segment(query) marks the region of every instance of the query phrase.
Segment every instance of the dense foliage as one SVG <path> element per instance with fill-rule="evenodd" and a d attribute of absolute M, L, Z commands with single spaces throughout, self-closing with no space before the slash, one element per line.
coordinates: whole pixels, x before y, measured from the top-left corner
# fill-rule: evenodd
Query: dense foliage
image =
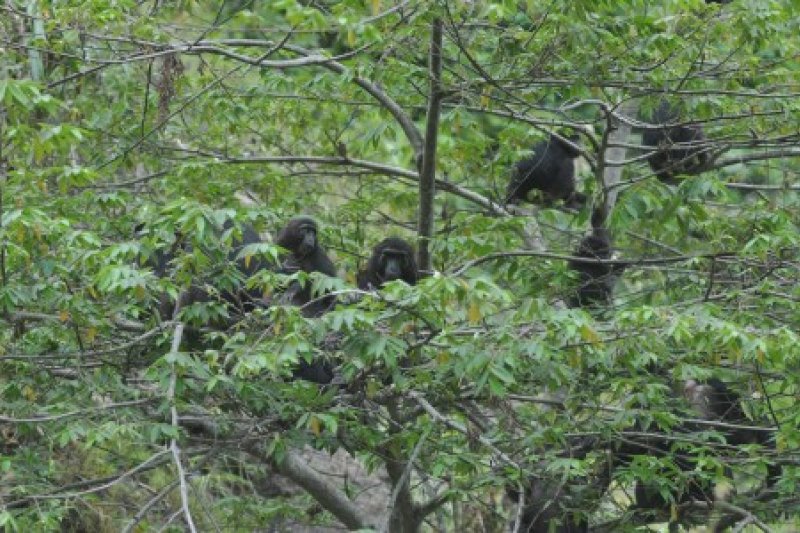
<path fill-rule="evenodd" d="M 588 521 L 593 531 L 622 531 L 665 522 L 794 532 L 800 523 L 799 490 L 800 266 L 800 26 L 797 0 L 735 0 L 727 5 L 691 0 L 641 1 L 296 0 L 207 2 L 8 0 L 0 9 L 0 528 L 9 531 L 300 530 L 300 525 L 341 523 L 351 529 L 471 531 L 571 531 Z M 552 132 L 580 136 L 577 184 L 590 201 L 579 211 L 557 203 L 503 205 L 513 166 Z M 668 183 L 655 177 L 640 135 L 665 97 L 683 122 L 704 128 L 709 155 L 701 170 Z M 609 305 L 569 308 L 579 277 L 568 265 L 595 212 L 603 212 L 621 274 Z M 376 243 L 393 234 L 430 249 L 432 264 L 414 287 L 396 281 L 375 292 L 359 290 L 355 281 Z M 316 217 L 320 241 L 336 264 L 339 278 L 278 271 L 284 252 L 270 239 L 298 212 Z M 684 382 L 719 378 L 741 397 L 745 420 L 706 420 L 683 398 Z M 318 291 L 335 291 L 339 305 L 321 316 L 309 316 L 279 297 L 288 285 L 309 278 Z M 269 302 L 240 317 L 215 296 L 242 283 Z M 330 362 L 338 377 L 330 386 L 291 379 L 298 360 Z M 632 505 L 637 486 L 648 486 L 669 502 L 659 513 Z M 433 210 L 427 212 L 418 183 L 435 167 Z M 164 306 L 201 287 L 206 295 L 169 315 Z M 728 445 L 733 429 L 768 436 L 757 443 Z M 417 240 L 418 222 L 426 213 L 434 216 L 433 238 Z M 264 240 L 229 252 L 251 226 Z M 268 267 L 243 277 L 241 265 L 253 261 Z M 688 485 L 711 487 L 706 493 L 683 499 Z M 432 54 L 441 53 L 441 91 Z M 432 36 L 441 23 L 442 49 Z M 637 441 L 633 457 L 619 457 Z M 153 266 L 166 254 L 166 270 Z"/>

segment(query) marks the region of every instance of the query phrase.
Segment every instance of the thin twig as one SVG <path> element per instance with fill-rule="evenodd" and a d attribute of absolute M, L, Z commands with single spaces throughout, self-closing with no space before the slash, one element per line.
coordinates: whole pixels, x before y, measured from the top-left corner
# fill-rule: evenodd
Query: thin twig
<path fill-rule="evenodd" d="M 177 370 L 174 360 L 179 351 L 185 324 L 179 321 L 175 326 L 169 355 L 173 360 L 170 364 L 170 380 L 167 393 L 167 399 L 170 404 L 171 418 L 171 423 L 174 432 L 179 433 L 180 429 L 180 419 L 177 410 L 175 398 L 177 379 Z M 193 521 L 189 506 L 188 485 L 185 472 L 180 457 L 181 451 L 175 436 L 170 440 L 170 450 L 173 456 L 179 479 L 182 510 L 189 530 L 193 533 L 197 531 Z M 177 320 L 180 310 L 182 298 L 178 298 L 173 314 L 173 320 Z"/>

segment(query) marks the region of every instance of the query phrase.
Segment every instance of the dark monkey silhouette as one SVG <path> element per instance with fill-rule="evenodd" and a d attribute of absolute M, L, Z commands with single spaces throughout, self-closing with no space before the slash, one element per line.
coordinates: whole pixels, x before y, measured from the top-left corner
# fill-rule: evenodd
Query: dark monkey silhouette
<path fill-rule="evenodd" d="M 694 433 L 713 429 L 708 426 L 690 422 L 685 422 L 671 431 L 672 438 L 661 437 L 659 428 L 648 430 L 649 436 L 636 440 L 628 440 L 620 449 L 624 464 L 634 455 L 645 455 L 661 457 L 671 457 L 674 464 L 681 472 L 679 487 L 671 495 L 676 503 L 686 503 L 695 500 L 710 502 L 727 496 L 716 490 L 712 481 L 697 475 L 697 456 L 689 455 L 678 444 L 682 439 L 692 439 Z M 752 426 L 752 422 L 748 420 L 741 406 L 741 397 L 718 378 L 711 378 L 703 384 L 691 378 L 684 383 L 684 396 L 700 419 L 722 422 L 737 426 Z M 634 504 L 636 508 L 654 510 L 665 514 L 670 513 L 672 502 L 655 487 L 637 480 L 634 491 Z M 754 430 L 748 427 L 715 428 L 725 439 L 727 445 L 736 447 L 745 444 L 760 444 L 768 448 L 775 448 L 768 432 Z M 767 483 L 771 485 L 780 473 L 780 468 L 770 464 L 767 474 Z"/>
<path fill-rule="evenodd" d="M 571 260 L 567 266 L 578 273 L 578 287 L 567 303 L 570 308 L 611 304 L 613 292 L 618 276 L 624 269 L 626 265 L 589 263 L 576 260 Z M 600 207 L 593 211 L 591 220 L 592 226 L 592 232 L 583 238 L 574 254 L 575 257 L 602 260 L 611 260 L 613 250 L 609 231 L 605 227 L 606 214 L 604 208 Z"/>
<path fill-rule="evenodd" d="M 280 270 L 282 273 L 291 274 L 302 270 L 307 273 L 318 272 L 330 277 L 336 277 L 336 268 L 318 241 L 317 224 L 312 218 L 305 216 L 292 218 L 276 237 L 275 242 L 290 252 L 284 261 Z M 312 285 L 309 281 L 304 287 L 298 282 L 293 282 L 281 299 L 302 308 L 302 314 L 307 317 L 318 317 L 335 306 L 335 296 L 320 295 L 316 297 L 312 292 Z M 316 360 L 309 363 L 301 358 L 293 373 L 294 377 L 321 384 L 330 383 L 334 377 L 333 366 L 325 361 Z"/>
<path fill-rule="evenodd" d="M 680 116 L 674 107 L 665 101 L 661 101 L 655 111 L 651 120 L 655 124 L 662 124 L 657 128 L 648 128 L 642 132 L 642 144 L 655 150 L 646 158 L 652 170 L 661 181 L 671 184 L 677 184 L 677 175 L 693 175 L 704 171 L 711 160 L 708 148 L 701 145 L 707 140 L 702 127 L 698 125 L 674 125 L 680 121 Z"/>
<path fill-rule="evenodd" d="M 535 145 L 531 156 L 516 163 L 513 172 L 511 180 L 506 191 L 506 203 L 526 201 L 528 193 L 535 188 L 541 191 L 546 205 L 558 200 L 563 200 L 567 207 L 577 209 L 584 205 L 587 199 L 585 195 L 576 191 L 574 161 L 581 153 L 573 146 L 580 138 L 576 135 L 568 138 L 570 142 L 566 142 L 552 134 L 548 140 L 539 142 Z"/>
<path fill-rule="evenodd" d="M 240 234 L 234 238 L 226 257 L 227 261 L 235 263 L 237 275 L 221 287 L 217 280 L 203 280 L 190 285 L 180 306 L 185 307 L 194 303 L 207 302 L 218 299 L 225 303 L 229 316 L 234 317 L 251 311 L 262 303 L 262 295 L 258 289 L 247 289 L 244 284 L 245 279 L 253 275 L 262 269 L 271 267 L 266 261 L 259 257 L 252 257 L 249 261 L 237 257 L 244 246 L 262 242 L 261 238 L 251 225 L 243 225 L 240 229 Z M 161 278 L 169 277 L 169 272 L 172 261 L 181 253 L 192 253 L 193 244 L 179 231 L 175 231 L 169 248 L 155 250 L 145 261 L 151 266 L 155 275 Z M 176 304 L 165 295 L 161 295 L 158 312 L 163 319 L 171 319 Z M 147 225 L 143 223 L 136 226 L 135 231 L 138 238 L 148 231 Z M 219 321 L 210 326 L 221 328 L 229 326 L 231 321 Z M 225 222 L 220 233 L 235 227 L 231 220 Z M 218 288 L 218 298 L 212 295 L 216 292 L 210 286 Z"/>

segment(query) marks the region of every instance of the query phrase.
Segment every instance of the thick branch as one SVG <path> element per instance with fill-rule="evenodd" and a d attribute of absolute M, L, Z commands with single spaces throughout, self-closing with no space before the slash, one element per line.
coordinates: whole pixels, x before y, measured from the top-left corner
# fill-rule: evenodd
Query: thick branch
<path fill-rule="evenodd" d="M 415 158 L 421 157 L 423 150 L 423 140 L 422 136 L 407 113 L 389 96 L 377 85 L 365 79 L 358 76 L 353 76 L 352 80 L 380 103 L 385 108 L 389 111 L 402 128 L 413 149 L 415 154 Z M 347 68 L 342 64 L 332 60 L 320 64 L 318 65 L 340 74 L 347 72 Z M 306 56 L 312 55 L 312 52 L 300 47 L 286 44 L 284 48 Z"/>
<path fill-rule="evenodd" d="M 365 529 L 374 527 L 358 508 L 340 491 L 324 479 L 306 464 L 304 460 L 291 451 L 285 455 L 282 461 L 274 463 L 278 471 L 301 487 L 307 492 L 324 508 L 333 514 L 347 527 L 352 530 Z M 251 453 L 262 455 L 260 450 L 250 449 Z"/>
<path fill-rule="evenodd" d="M 419 174 L 413 171 L 365 160 L 355 159 L 347 157 L 321 156 L 260 156 L 241 158 L 228 157 L 218 154 L 196 151 L 200 155 L 209 156 L 228 163 L 243 164 L 277 163 L 298 164 L 317 164 L 349 166 L 371 170 L 379 174 L 391 175 L 414 181 L 419 181 Z M 486 197 L 458 185 L 441 180 L 435 180 L 435 185 L 442 190 L 463 198 L 484 208 L 496 215 L 509 216 L 509 211 L 503 206 Z"/>
<path fill-rule="evenodd" d="M 625 144 L 630 136 L 632 128 L 628 120 L 620 120 L 619 116 L 634 116 L 636 111 L 636 104 L 634 100 L 629 100 L 620 106 L 620 113 L 608 113 L 606 133 L 603 139 L 602 148 L 606 148 L 605 153 L 598 158 L 597 175 L 604 193 L 605 213 L 611 213 L 616 202 L 619 189 L 617 185 L 621 182 L 623 168 L 622 163 L 625 159 L 626 153 Z"/>

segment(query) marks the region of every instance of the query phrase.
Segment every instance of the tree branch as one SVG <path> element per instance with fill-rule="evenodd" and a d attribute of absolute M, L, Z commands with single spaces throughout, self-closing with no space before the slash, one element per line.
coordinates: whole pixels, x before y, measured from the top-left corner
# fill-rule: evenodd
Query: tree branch
<path fill-rule="evenodd" d="M 249 452 L 275 465 L 278 472 L 290 479 L 306 491 L 324 508 L 332 514 L 351 530 L 366 529 L 374 526 L 352 502 L 339 490 L 328 482 L 306 464 L 304 460 L 292 451 L 288 451 L 281 462 L 264 457 L 263 451 L 250 447 Z"/>

